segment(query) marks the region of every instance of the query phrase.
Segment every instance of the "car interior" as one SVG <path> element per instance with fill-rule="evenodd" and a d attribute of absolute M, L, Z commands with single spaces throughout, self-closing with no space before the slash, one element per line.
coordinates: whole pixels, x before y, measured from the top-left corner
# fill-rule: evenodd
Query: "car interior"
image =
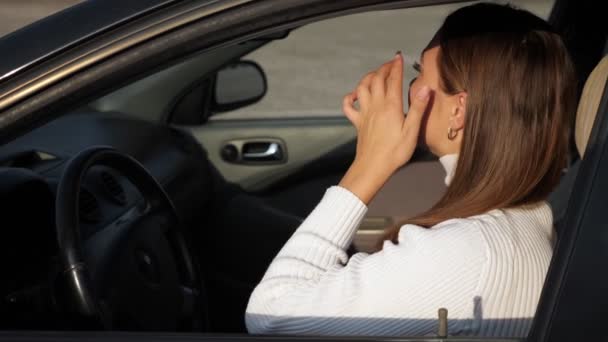
<path fill-rule="evenodd" d="M 245 333 L 244 313 L 249 295 L 282 245 L 321 198 L 326 188 L 337 183 L 355 155 L 356 133 L 345 118 L 331 116 L 249 120 L 220 120 L 222 113 L 250 106 L 262 100 L 269 85 L 263 67 L 245 57 L 268 43 L 289 39 L 293 29 L 278 30 L 243 42 L 200 53 L 103 94 L 0 146 L 0 202 L 5 220 L 0 262 L 5 273 L 1 285 L 0 326 L 13 330 L 79 330 L 198 331 L 225 333 Z M 579 16 L 563 9 L 551 14 L 571 51 L 579 73 L 581 96 L 576 117 L 571 163 L 550 199 L 558 239 L 580 161 L 583 157 L 608 76 L 605 36 L 594 35 L 596 27 L 583 24 Z M 420 149 L 401 176 L 414 191 L 427 192 L 423 198 L 412 203 L 405 215 L 411 215 L 429 206 L 443 192 L 442 172 L 430 152 Z M 369 250 L 383 229 L 395 220 L 390 215 L 372 214 L 365 221 L 349 253 Z M 382 193 L 373 208 L 391 206 L 395 198 Z M 583 41 L 581 37 L 597 37 Z"/>

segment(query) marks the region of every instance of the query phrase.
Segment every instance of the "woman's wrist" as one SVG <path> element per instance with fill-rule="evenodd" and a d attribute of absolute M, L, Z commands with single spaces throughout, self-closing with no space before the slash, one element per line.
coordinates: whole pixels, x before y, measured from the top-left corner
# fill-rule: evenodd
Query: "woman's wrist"
<path fill-rule="evenodd" d="M 343 177 L 338 185 L 348 190 L 360 199 L 364 203 L 368 205 L 377 193 L 391 176 L 393 173 L 381 167 L 377 168 L 370 168 L 368 163 L 359 163 L 355 160 Z"/>

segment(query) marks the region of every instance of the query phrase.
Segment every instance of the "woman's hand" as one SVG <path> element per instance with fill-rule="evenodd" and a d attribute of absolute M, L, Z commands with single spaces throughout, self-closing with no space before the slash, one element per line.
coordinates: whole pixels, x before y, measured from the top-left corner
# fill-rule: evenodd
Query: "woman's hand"
<path fill-rule="evenodd" d="M 399 52 L 393 60 L 383 65 L 377 70 L 366 75 L 359 84 L 355 91 L 345 96 L 343 102 L 343 110 L 345 114 L 357 130 L 357 148 L 355 160 L 339 184 L 353 193 L 367 205 L 378 191 L 396 170 L 407 163 L 413 155 L 418 139 L 422 118 L 426 109 L 430 95 L 430 89 L 425 85 L 415 97 L 411 99 L 410 109 L 406 117 L 403 112 L 403 58 Z M 359 111 L 354 106 L 354 102 L 358 100 L 359 104 Z"/>

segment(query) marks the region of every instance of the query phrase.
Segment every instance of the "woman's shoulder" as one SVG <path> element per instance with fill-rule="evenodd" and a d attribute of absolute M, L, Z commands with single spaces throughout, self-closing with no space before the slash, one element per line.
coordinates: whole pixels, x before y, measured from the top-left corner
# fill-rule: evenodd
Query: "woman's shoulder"
<path fill-rule="evenodd" d="M 433 250 L 442 251 L 442 254 L 448 258 L 452 256 L 466 255 L 476 255 L 482 258 L 488 245 L 480 231 L 480 227 L 475 221 L 467 219 L 451 219 L 433 227 L 427 228 L 410 224 L 403 225 L 400 229 L 398 237 L 398 246 L 404 249 Z"/>
<path fill-rule="evenodd" d="M 461 287 L 472 291 L 478 286 L 483 269 L 489 260 L 488 245 L 476 225 L 470 225 L 467 221 L 455 220 L 438 228 L 426 228 L 414 225 L 403 225 L 400 230 L 397 243 L 385 240 L 381 254 L 376 257 L 383 258 L 389 270 L 414 268 L 411 274 L 417 274 L 418 278 L 428 276 L 432 273 L 445 280 L 451 279 Z M 395 277 L 400 277 L 396 273 Z"/>
<path fill-rule="evenodd" d="M 426 228 L 409 224 L 402 226 L 399 233 L 399 243 L 406 242 L 433 244 L 448 244 L 453 248 L 469 249 L 476 247 L 487 247 L 489 237 L 498 235 L 502 239 L 518 239 L 523 235 L 527 236 L 533 233 L 543 239 L 551 237 L 553 229 L 551 209 L 545 201 L 534 204 L 512 208 L 492 210 L 482 214 L 464 218 L 456 218 L 444 221 L 430 228 Z"/>
<path fill-rule="evenodd" d="M 428 228 L 412 224 L 406 224 L 401 227 L 399 233 L 400 240 L 403 239 L 424 240 L 428 239 L 433 240 L 439 240 L 446 239 L 455 242 L 470 240 L 477 240 L 480 236 L 480 229 L 491 216 L 491 212 L 486 214 L 463 218 L 455 218 L 444 221 L 432 227 Z"/>
<path fill-rule="evenodd" d="M 553 223 L 552 211 L 547 202 L 543 201 L 516 207 L 500 209 L 495 209 L 482 214 L 464 218 L 459 218 L 447 220 L 438 224 L 431 228 L 436 229 L 443 228 L 458 229 L 474 227 L 483 231 L 494 229 L 502 230 L 506 231 L 534 229 L 547 229 L 552 227 Z"/>

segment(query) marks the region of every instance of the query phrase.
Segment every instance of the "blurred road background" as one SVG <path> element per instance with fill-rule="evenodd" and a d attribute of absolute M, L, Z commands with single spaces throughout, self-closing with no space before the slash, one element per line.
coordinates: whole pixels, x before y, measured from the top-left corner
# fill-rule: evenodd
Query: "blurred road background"
<path fill-rule="evenodd" d="M 80 2 L 80 0 L 0 0 L 0 37 L 15 30 L 39 19 Z"/>

